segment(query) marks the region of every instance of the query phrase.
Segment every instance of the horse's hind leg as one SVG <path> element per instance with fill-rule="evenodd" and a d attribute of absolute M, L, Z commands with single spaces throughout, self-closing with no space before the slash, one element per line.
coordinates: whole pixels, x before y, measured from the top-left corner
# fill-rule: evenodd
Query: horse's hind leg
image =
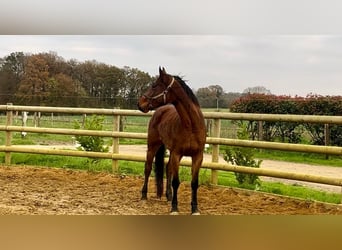
<path fill-rule="evenodd" d="M 170 160 L 166 166 L 166 191 L 165 196 L 166 194 L 167 201 L 171 201 L 172 199 L 172 195 L 171 182 L 172 172 L 171 174 L 172 168 L 169 166 Z"/>
<path fill-rule="evenodd" d="M 168 178 L 172 177 L 171 178 L 171 182 L 173 191 L 172 198 L 172 203 L 171 214 L 175 214 L 178 213 L 178 199 L 177 195 L 178 191 L 178 188 L 180 184 L 179 177 L 179 165 L 181 158 L 181 156 L 177 154 L 171 152 L 170 159 L 168 163 L 168 170 L 171 174 Z"/>
<path fill-rule="evenodd" d="M 198 215 L 199 213 L 197 199 L 198 181 L 199 176 L 199 172 L 203 159 L 203 155 L 201 155 L 192 158 L 192 177 L 191 186 L 192 190 L 191 201 L 191 213 L 194 215 Z"/>

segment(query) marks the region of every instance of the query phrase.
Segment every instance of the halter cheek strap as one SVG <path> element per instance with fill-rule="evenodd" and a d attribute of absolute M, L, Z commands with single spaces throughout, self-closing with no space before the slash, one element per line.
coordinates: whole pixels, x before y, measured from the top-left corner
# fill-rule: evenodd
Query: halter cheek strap
<path fill-rule="evenodd" d="M 163 92 L 155 96 L 151 97 L 145 96 L 146 97 L 149 99 L 153 100 L 157 99 L 162 96 L 163 96 L 163 100 L 165 105 L 166 103 L 166 95 L 172 86 L 174 82 L 174 78 L 173 76 L 170 84 L 169 84 Z"/>

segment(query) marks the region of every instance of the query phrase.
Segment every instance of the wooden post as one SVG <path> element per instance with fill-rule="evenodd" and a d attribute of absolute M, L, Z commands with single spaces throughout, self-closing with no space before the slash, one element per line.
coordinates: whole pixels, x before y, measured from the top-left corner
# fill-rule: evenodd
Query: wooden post
<path fill-rule="evenodd" d="M 113 131 L 116 132 L 120 131 L 120 115 L 114 115 L 113 120 Z M 112 153 L 114 154 L 118 154 L 119 152 L 119 138 L 115 137 L 113 137 Z M 115 172 L 113 173 L 118 172 L 119 168 L 119 164 L 118 160 L 114 160 L 113 158 L 112 163 L 112 171 Z"/>
<path fill-rule="evenodd" d="M 27 123 L 28 116 L 28 112 L 26 111 L 22 111 L 22 126 L 25 127 L 26 127 Z M 25 132 L 21 132 L 22 139 L 23 138 L 28 134 Z"/>
<path fill-rule="evenodd" d="M 261 141 L 263 140 L 263 121 L 259 120 L 261 121 L 258 121 L 258 129 L 257 127 L 258 133 L 258 140 Z M 259 149 L 259 152 L 262 152 L 262 149 Z"/>
<path fill-rule="evenodd" d="M 261 141 L 263 140 L 263 121 L 258 121 L 258 140 Z"/>
<path fill-rule="evenodd" d="M 330 131 L 329 124 L 324 124 L 324 134 L 325 146 L 329 146 L 330 144 Z M 329 159 L 329 155 L 327 153 L 325 157 L 327 159 Z"/>
<path fill-rule="evenodd" d="M 82 119 L 82 129 L 86 128 L 85 127 L 86 120 L 87 114 L 83 114 Z"/>
<path fill-rule="evenodd" d="M 220 136 L 221 121 L 219 118 L 215 118 L 214 121 L 213 127 L 213 131 L 212 136 L 215 137 L 219 138 Z M 219 144 L 213 144 L 212 147 L 212 162 L 217 163 L 219 162 Z M 218 171 L 216 170 L 211 170 L 211 184 L 216 185 L 217 185 L 218 181 Z"/>
<path fill-rule="evenodd" d="M 12 124 L 13 115 L 13 111 L 9 110 L 7 110 L 6 115 L 6 126 L 11 126 Z M 12 135 L 11 131 L 6 131 L 5 144 L 5 146 L 11 146 L 11 143 Z M 9 152 L 5 152 L 5 163 L 6 165 L 10 165 L 11 163 L 11 153 Z M 11 103 L 6 104 L 9 106 L 10 106 L 13 104 Z"/>

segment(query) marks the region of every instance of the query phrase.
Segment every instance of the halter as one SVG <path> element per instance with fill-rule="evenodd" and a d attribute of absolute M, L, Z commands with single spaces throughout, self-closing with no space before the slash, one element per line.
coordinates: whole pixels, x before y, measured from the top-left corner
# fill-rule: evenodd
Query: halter
<path fill-rule="evenodd" d="M 146 95 L 143 95 L 148 99 L 153 100 L 157 99 L 162 96 L 163 96 L 163 100 L 165 105 L 166 103 L 166 95 L 172 86 L 174 82 L 174 77 L 172 77 L 171 83 L 167 86 L 165 90 L 159 94 L 152 97 L 150 97 Z"/>

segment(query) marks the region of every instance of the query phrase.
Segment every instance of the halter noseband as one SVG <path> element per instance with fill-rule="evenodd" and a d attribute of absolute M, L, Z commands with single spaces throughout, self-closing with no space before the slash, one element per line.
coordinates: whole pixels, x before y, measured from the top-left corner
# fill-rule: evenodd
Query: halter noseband
<path fill-rule="evenodd" d="M 166 103 L 166 95 L 172 86 L 174 82 L 174 78 L 173 76 L 170 84 L 169 84 L 163 92 L 155 96 L 150 97 L 146 95 L 143 95 L 148 99 L 153 100 L 157 99 L 162 96 L 163 96 L 163 100 L 165 105 Z"/>

